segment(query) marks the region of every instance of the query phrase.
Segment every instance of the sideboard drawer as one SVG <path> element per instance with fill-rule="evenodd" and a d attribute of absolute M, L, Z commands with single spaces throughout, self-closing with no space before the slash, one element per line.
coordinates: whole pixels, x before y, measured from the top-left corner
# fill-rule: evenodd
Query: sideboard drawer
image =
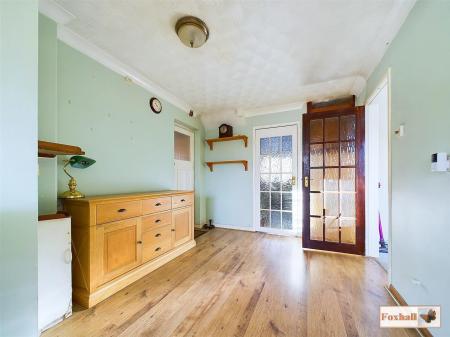
<path fill-rule="evenodd" d="M 98 204 L 96 207 L 96 212 L 97 224 L 101 224 L 124 219 L 140 216 L 142 211 L 142 206 L 141 201 L 128 201 L 126 202 L 109 203 L 103 204 Z"/>
<path fill-rule="evenodd" d="M 177 195 L 172 197 L 172 206 L 173 208 L 177 208 L 187 206 L 189 206 L 193 204 L 193 200 L 194 196 L 191 194 L 187 194 L 189 195 Z"/>
<path fill-rule="evenodd" d="M 147 214 L 164 211 L 166 210 L 170 210 L 172 206 L 172 201 L 171 197 L 160 197 L 162 198 L 157 198 L 147 199 L 143 200 L 143 214 Z"/>
<path fill-rule="evenodd" d="M 168 211 L 160 213 L 156 213 L 142 217 L 142 231 L 144 232 L 148 230 L 152 229 L 166 225 L 170 225 L 172 222 L 172 215 L 171 211 Z"/>
<path fill-rule="evenodd" d="M 144 263 L 168 251 L 172 248 L 172 225 L 167 225 L 162 227 L 161 227 L 147 231 L 142 233 L 142 259 Z"/>

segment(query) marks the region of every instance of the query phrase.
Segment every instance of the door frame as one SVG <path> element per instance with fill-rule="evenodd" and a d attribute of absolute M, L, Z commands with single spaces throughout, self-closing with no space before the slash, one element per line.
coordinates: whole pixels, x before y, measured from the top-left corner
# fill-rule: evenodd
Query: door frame
<path fill-rule="evenodd" d="M 305 131 L 305 122 L 309 123 L 309 120 L 315 116 L 320 116 L 320 118 L 335 117 L 355 113 L 360 118 L 356 117 L 356 137 L 360 139 L 360 147 L 356 149 L 355 153 L 356 159 L 355 171 L 357 172 L 355 189 L 357 193 L 356 198 L 357 205 L 362 203 L 363 207 L 356 207 L 356 220 L 360 228 L 356 233 L 356 240 L 355 245 L 348 245 L 340 243 L 310 240 L 310 235 L 309 226 L 306 225 L 306 216 L 309 215 L 309 186 L 305 187 L 303 179 L 307 175 L 309 179 L 309 173 L 303 172 L 302 179 L 302 195 L 308 194 L 308 198 L 303 199 L 303 232 L 302 239 L 303 248 L 310 249 L 315 249 L 336 252 L 347 253 L 361 255 L 365 255 L 365 222 L 366 218 L 365 211 L 365 116 L 365 106 L 354 106 L 356 107 L 339 109 L 327 112 L 317 112 L 304 114 L 302 120 L 303 124 L 302 153 L 302 166 L 303 168 L 305 158 L 309 158 L 309 131 Z M 360 124 L 358 125 L 358 119 Z M 362 163 L 360 160 L 362 157 Z"/>
<path fill-rule="evenodd" d="M 194 130 L 183 125 L 179 123 L 175 122 L 174 126 L 173 133 L 178 132 L 186 135 L 190 137 L 191 141 L 190 142 L 190 151 L 192 166 L 192 179 L 193 191 L 195 188 L 195 130 Z M 177 174 L 176 167 L 175 152 L 174 155 L 173 159 L 174 167 L 174 172 L 173 170 L 174 178 L 174 189 L 177 189 Z"/>
<path fill-rule="evenodd" d="M 258 217 L 257 213 L 259 210 L 259 206 L 257 202 L 258 199 L 256 194 L 259 192 L 259 187 L 257 184 L 257 171 L 256 158 L 257 152 L 256 131 L 262 129 L 267 129 L 290 126 L 295 126 L 297 129 L 297 173 L 296 177 L 297 185 L 297 190 L 296 194 L 297 200 L 297 211 L 296 209 L 298 226 L 296 231 L 286 233 L 281 230 L 273 230 L 269 229 L 265 232 L 269 234 L 288 236 L 294 236 L 299 237 L 302 233 L 303 216 L 302 211 L 302 200 L 299 185 L 299 177 L 302 173 L 301 159 L 301 130 L 299 122 L 289 122 L 285 123 L 282 123 L 266 125 L 262 125 L 253 127 L 252 140 L 253 138 L 253 164 L 252 181 L 253 191 L 252 195 L 253 199 L 253 231 L 258 231 L 259 227 L 258 222 Z"/>
<path fill-rule="evenodd" d="M 388 151 L 387 155 L 388 173 L 387 181 L 388 215 L 387 217 L 388 221 L 387 225 L 388 231 L 388 247 L 389 251 L 388 262 L 388 282 L 391 283 L 392 255 L 392 144 L 392 121 L 391 117 L 392 113 L 391 106 L 391 68 L 388 68 L 384 75 L 370 94 L 365 103 L 368 107 L 370 104 L 378 94 L 381 89 L 385 86 L 387 86 L 387 115 Z M 373 241 L 373 234 L 370 229 L 366 231 L 366 251 L 367 255 L 374 256 L 372 251 L 369 247 L 369 242 Z M 367 185 L 366 192 L 366 199 L 369 200 L 375 196 L 378 191 L 374 186 Z M 373 169 L 372 165 L 377 164 L 372 162 L 369 158 L 370 153 L 366 153 L 366 173 Z M 370 129 L 366 128 L 366 135 L 370 135 Z M 366 218 L 366 224 L 370 224 L 370 220 Z M 370 215 L 368 211 L 366 213 L 366 217 Z"/>

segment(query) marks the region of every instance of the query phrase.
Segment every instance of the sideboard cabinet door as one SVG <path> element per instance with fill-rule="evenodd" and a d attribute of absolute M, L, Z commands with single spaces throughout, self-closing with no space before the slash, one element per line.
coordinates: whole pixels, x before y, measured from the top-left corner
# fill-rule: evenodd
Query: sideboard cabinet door
<path fill-rule="evenodd" d="M 141 221 L 137 218 L 101 225 L 97 225 L 96 234 L 96 241 L 97 257 L 98 285 L 102 284 L 125 273 L 141 264 L 142 243 L 141 240 Z"/>
<path fill-rule="evenodd" d="M 172 221 L 174 232 L 174 237 L 173 241 L 175 247 L 184 243 L 191 239 L 192 225 L 193 227 L 192 220 L 192 207 L 187 207 L 173 210 L 173 216 Z"/>

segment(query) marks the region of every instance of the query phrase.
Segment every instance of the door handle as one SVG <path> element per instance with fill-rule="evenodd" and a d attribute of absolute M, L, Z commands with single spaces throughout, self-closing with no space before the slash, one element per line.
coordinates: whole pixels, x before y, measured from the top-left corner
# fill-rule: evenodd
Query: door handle
<path fill-rule="evenodd" d="M 142 241 L 137 241 L 137 244 L 142 244 Z"/>
<path fill-rule="evenodd" d="M 291 181 L 291 185 L 294 186 L 296 185 L 296 176 L 292 176 Z"/>
<path fill-rule="evenodd" d="M 161 202 L 160 204 L 159 202 L 154 205 L 156 206 L 161 206 Z"/>
<path fill-rule="evenodd" d="M 154 236 L 156 237 L 160 237 L 161 235 L 162 234 L 158 233 Z"/>
<path fill-rule="evenodd" d="M 309 178 L 310 177 L 306 176 L 304 178 L 304 187 L 307 188 L 309 187 Z"/>
<path fill-rule="evenodd" d="M 161 250 L 161 247 L 158 247 L 154 250 L 157 251 Z"/>

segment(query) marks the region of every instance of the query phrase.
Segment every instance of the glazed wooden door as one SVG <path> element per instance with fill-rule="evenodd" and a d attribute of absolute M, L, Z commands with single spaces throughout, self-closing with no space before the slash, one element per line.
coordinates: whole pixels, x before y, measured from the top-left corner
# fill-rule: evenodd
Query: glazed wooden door
<path fill-rule="evenodd" d="M 356 107 L 344 110 L 322 113 L 309 113 L 303 115 L 303 209 L 304 213 L 303 236 L 303 247 L 308 248 L 364 255 L 365 242 L 364 185 L 364 107 Z"/>

